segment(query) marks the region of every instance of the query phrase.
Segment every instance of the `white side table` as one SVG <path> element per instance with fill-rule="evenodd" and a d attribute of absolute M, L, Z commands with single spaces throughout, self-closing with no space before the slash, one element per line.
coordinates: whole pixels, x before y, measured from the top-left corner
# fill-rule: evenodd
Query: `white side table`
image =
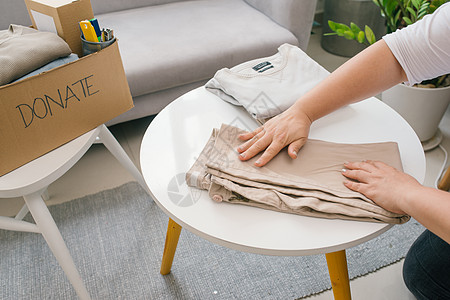
<path fill-rule="evenodd" d="M 187 187 L 183 181 L 184 175 L 196 160 L 206 143 L 214 127 L 219 128 L 222 123 L 234 125 L 243 129 L 255 129 L 258 125 L 245 110 L 227 103 L 200 87 L 182 96 L 170 104 L 158 114 L 149 126 L 142 141 L 140 157 L 142 171 L 153 198 L 159 206 L 170 218 L 161 269 L 162 275 L 170 272 L 180 232 L 182 226 L 193 233 L 212 242 L 237 250 L 260 254 L 283 256 L 297 256 L 319 254 L 326 254 L 335 299 L 350 299 L 350 292 L 345 249 L 367 241 L 388 230 L 393 225 L 377 223 L 324 219 L 294 215 L 240 205 L 225 203 L 217 203 L 211 200 L 206 192 Z M 421 143 L 412 129 L 397 113 L 376 98 L 372 98 L 347 106 L 315 122 L 311 128 L 310 137 L 332 142 L 349 143 L 363 143 L 393 141 L 398 142 L 404 170 L 422 183 L 425 175 L 425 158 Z"/>
<path fill-rule="evenodd" d="M 75 290 L 80 299 L 91 299 L 85 286 L 60 233 L 44 201 L 47 187 L 66 172 L 83 156 L 93 143 L 103 143 L 107 148 L 132 175 L 146 191 L 149 191 L 141 174 L 123 149 L 104 124 L 96 128 L 11 172 L 0 177 L 0 198 L 23 197 L 26 204 L 15 218 L 0 216 L 0 229 L 41 233 L 52 251 Z M 37 224 L 21 221 L 29 210 Z"/>

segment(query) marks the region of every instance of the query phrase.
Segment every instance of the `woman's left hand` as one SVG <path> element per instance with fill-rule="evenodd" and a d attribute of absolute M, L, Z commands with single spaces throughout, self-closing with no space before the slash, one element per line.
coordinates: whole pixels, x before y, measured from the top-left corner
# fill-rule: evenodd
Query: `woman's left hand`
<path fill-rule="evenodd" d="M 365 161 L 363 162 L 353 162 L 344 164 L 345 169 L 341 173 L 346 177 L 356 181 L 345 181 L 344 184 L 347 188 L 361 193 L 385 209 L 395 213 L 404 214 L 404 206 L 409 198 L 413 196 L 423 186 L 411 176 L 404 173 L 384 163 L 377 161 Z"/>

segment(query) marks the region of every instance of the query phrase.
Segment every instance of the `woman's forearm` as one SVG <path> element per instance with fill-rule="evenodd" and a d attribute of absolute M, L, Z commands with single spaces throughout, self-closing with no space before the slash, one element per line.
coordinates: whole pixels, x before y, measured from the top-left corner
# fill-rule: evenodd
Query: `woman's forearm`
<path fill-rule="evenodd" d="M 411 216 L 431 231 L 449 243 L 450 243 L 450 217 L 448 213 L 450 212 L 450 193 L 436 189 L 422 186 L 419 190 L 411 191 L 411 195 L 409 197 L 405 197 L 403 201 L 399 203 L 400 208 L 407 214 Z"/>
<path fill-rule="evenodd" d="M 377 94 L 401 82 L 406 80 L 406 76 L 402 68 L 388 47 L 384 40 L 380 40 L 357 55 L 345 63 L 324 80 L 297 101 L 294 105 L 293 109 L 299 109 L 308 115 L 311 121 L 314 121 L 341 107 L 354 102 L 360 101 Z"/>
<path fill-rule="evenodd" d="M 282 149 L 288 145 L 288 154 L 295 159 L 299 150 L 305 142 L 308 136 L 310 127 L 312 122 L 348 104 L 362 100 L 377 94 L 386 89 L 406 80 L 406 75 L 384 40 L 380 40 L 348 61 L 311 90 L 300 98 L 288 109 L 281 114 L 268 121 L 262 126 L 253 131 L 239 136 L 245 143 L 237 148 L 241 160 L 248 160 L 260 152 L 264 151 L 261 157 L 255 162 L 255 166 L 262 167 L 274 157 Z"/>

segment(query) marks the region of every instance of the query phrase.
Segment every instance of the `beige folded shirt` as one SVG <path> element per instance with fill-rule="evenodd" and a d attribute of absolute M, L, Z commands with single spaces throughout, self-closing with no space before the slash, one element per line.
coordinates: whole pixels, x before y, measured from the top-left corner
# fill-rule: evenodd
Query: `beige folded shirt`
<path fill-rule="evenodd" d="M 400 224 L 409 220 L 409 216 L 401 215 L 390 212 L 382 208 L 360 193 L 349 190 L 343 184 L 345 178 L 341 173 L 344 161 L 380 160 L 402 171 L 402 166 L 397 144 L 393 142 L 362 144 L 341 144 L 309 139 L 299 152 L 297 159 L 293 160 L 288 155 L 286 151 L 282 151 L 266 165 L 260 168 L 253 165 L 254 161 L 258 159 L 259 155 L 245 162 L 239 160 L 236 149 L 243 142 L 237 138 L 243 130 L 227 125 L 222 125 L 220 130 L 214 129 L 210 138 L 198 159 L 187 173 L 186 178 L 188 185 L 207 190 L 214 201 L 236 203 L 284 212 L 316 217 L 345 219 Z"/>

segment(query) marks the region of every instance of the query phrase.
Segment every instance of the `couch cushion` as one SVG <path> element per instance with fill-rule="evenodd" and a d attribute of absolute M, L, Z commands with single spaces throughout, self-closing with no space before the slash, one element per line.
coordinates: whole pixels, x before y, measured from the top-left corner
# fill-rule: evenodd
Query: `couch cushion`
<path fill-rule="evenodd" d="M 111 13 L 97 16 L 102 27 L 108 27 L 114 30 L 115 35 L 119 41 L 119 46 L 132 95 L 137 96 L 156 91 L 211 78 L 216 71 L 224 67 L 231 67 L 248 60 L 266 56 L 276 53 L 279 46 L 284 43 L 298 44 L 297 40 L 292 33 L 272 21 L 267 17 L 241 0 L 197 0 L 173 3 Z"/>
<path fill-rule="evenodd" d="M 190 0 L 130 0 L 126 1 L 122 0 L 91 0 L 92 7 L 95 15 L 100 14 L 111 12 L 118 11 L 135 8 L 139 7 L 143 7 L 157 5 L 165 4 L 175 2 L 186 1 Z"/>

